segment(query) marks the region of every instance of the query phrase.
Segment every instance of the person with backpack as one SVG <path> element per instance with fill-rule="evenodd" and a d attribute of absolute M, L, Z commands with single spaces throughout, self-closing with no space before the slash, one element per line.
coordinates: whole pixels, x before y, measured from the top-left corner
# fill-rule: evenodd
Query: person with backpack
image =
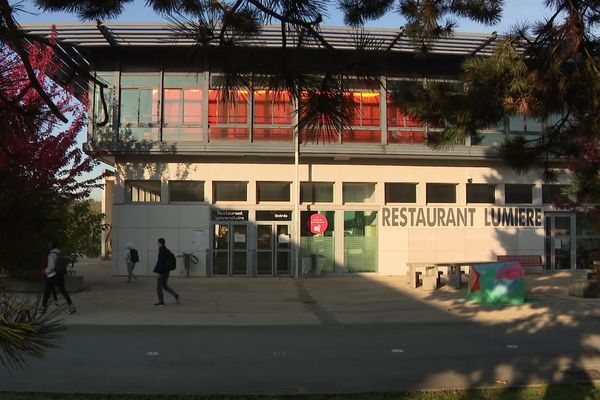
<path fill-rule="evenodd" d="M 67 271 L 67 265 L 68 261 L 66 257 L 62 255 L 59 249 L 59 244 L 57 241 L 53 241 L 51 245 L 51 250 L 49 251 L 46 272 L 47 277 L 44 295 L 42 301 L 41 311 L 45 312 L 50 295 L 53 289 L 57 287 L 65 299 L 68 306 L 68 314 L 73 314 L 76 310 L 68 293 L 65 287 L 64 278 Z"/>
<path fill-rule="evenodd" d="M 168 285 L 169 272 L 176 269 L 176 259 L 173 253 L 168 249 L 166 247 L 164 238 L 159 238 L 157 242 L 158 246 L 158 255 L 156 264 L 153 272 L 158 274 L 157 283 L 157 290 L 158 302 L 154 304 L 157 306 L 164 306 L 164 302 L 163 289 L 175 297 L 176 303 L 179 304 L 180 299 L 178 294 L 170 287 Z"/>
<path fill-rule="evenodd" d="M 126 258 L 127 267 L 128 279 L 126 283 L 131 283 L 132 279 L 138 280 L 133 272 L 136 264 L 139 260 L 139 255 L 138 250 L 134 248 L 132 243 L 128 241 L 127 245 Z"/>

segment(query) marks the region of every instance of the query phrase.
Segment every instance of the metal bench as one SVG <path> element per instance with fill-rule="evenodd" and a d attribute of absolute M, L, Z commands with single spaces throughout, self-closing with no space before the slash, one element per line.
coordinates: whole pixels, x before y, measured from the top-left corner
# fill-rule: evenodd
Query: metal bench
<path fill-rule="evenodd" d="M 519 262 L 526 272 L 533 273 L 542 273 L 543 271 L 544 265 L 542 261 L 542 256 L 538 255 L 497 255 L 497 262 Z"/>

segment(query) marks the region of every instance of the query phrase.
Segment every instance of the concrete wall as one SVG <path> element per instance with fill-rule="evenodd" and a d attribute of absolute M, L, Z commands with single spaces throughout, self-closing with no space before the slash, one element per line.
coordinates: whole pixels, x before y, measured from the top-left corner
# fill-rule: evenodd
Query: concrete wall
<path fill-rule="evenodd" d="M 205 205 L 154 205 L 120 204 L 113 207 L 113 247 L 112 270 L 113 275 L 125 275 L 127 272 L 125 259 L 127 242 L 132 242 L 139 253 L 140 261 L 135 268 L 135 272 L 140 275 L 151 275 L 157 258 L 157 239 L 161 237 L 166 240 L 166 246 L 176 255 L 186 252 L 193 252 L 198 258 L 200 262 L 192 267 L 190 271 L 192 275 L 202 276 L 206 274 L 205 269 L 206 250 L 209 246 L 209 207 Z M 173 275 L 185 275 L 182 259 L 178 258 L 177 270 L 172 272 Z M 200 242 L 196 242 L 196 231 L 202 231 Z"/>

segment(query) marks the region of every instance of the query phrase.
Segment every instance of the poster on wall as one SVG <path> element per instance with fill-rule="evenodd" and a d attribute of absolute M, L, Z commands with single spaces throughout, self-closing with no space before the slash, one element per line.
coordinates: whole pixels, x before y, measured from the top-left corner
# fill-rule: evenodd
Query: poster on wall
<path fill-rule="evenodd" d="M 328 226 L 328 222 L 326 216 L 322 214 L 318 213 L 316 214 L 312 214 L 310 217 L 310 232 L 316 235 L 319 234 L 322 234 L 327 230 Z"/>

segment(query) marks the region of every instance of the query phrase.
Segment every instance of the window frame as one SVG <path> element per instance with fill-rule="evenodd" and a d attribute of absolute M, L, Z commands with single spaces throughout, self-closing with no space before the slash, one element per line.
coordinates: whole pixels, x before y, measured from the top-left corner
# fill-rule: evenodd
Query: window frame
<path fill-rule="evenodd" d="M 558 193 L 558 198 L 568 198 L 567 196 L 563 196 L 561 192 L 562 192 L 562 189 L 567 187 L 570 185 L 564 184 L 542 184 L 542 204 L 545 205 L 551 205 L 555 203 L 555 200 L 549 201 L 551 202 L 545 201 L 545 193 L 544 189 L 547 188 L 553 187 L 558 187 L 559 195 Z"/>
<path fill-rule="evenodd" d="M 187 204 L 192 203 L 207 203 L 206 196 L 206 182 L 203 180 L 168 180 L 168 193 L 169 203 L 183 203 Z M 202 200 L 173 200 L 171 191 L 173 183 L 202 183 Z"/>
<path fill-rule="evenodd" d="M 212 203 L 248 203 L 248 189 L 249 181 L 238 181 L 228 180 L 224 181 L 223 180 L 219 181 L 212 181 Z M 217 188 L 218 184 L 223 184 L 221 183 L 230 184 L 244 184 L 245 190 L 245 200 L 219 200 L 217 194 Z"/>
<path fill-rule="evenodd" d="M 134 179 L 130 180 L 124 180 L 125 198 L 125 204 L 154 204 L 161 203 L 162 195 L 162 181 L 157 179 L 147 180 Z M 133 195 L 132 191 L 133 187 L 129 185 L 136 183 L 157 183 L 158 183 L 158 199 L 156 200 L 133 201 Z M 149 194 L 156 196 L 156 194 Z"/>
<path fill-rule="evenodd" d="M 276 141 L 293 141 L 293 121 L 294 109 L 292 95 L 286 91 L 271 91 L 266 88 L 258 87 L 253 89 L 251 99 L 251 140 L 259 142 Z M 269 104 L 269 108 L 271 117 L 271 123 L 266 122 L 256 123 L 257 115 L 256 113 L 258 109 L 256 99 L 258 94 L 263 94 L 258 92 L 265 92 L 264 94 L 268 96 L 271 92 L 276 94 L 270 99 L 270 103 L 265 101 L 265 104 Z M 277 108 L 276 104 L 281 103 L 276 100 L 279 93 L 286 93 L 289 99 L 289 104 L 285 103 L 289 106 L 290 113 L 289 118 L 289 123 L 275 123 L 274 120 L 275 111 Z M 255 130 L 289 130 L 289 139 L 286 134 L 285 137 L 277 138 L 271 140 L 255 135 Z"/>
<path fill-rule="evenodd" d="M 505 204 L 533 204 L 533 189 L 534 185 L 532 184 L 505 184 L 504 199 Z M 522 187 L 529 186 L 530 192 L 529 190 L 530 201 L 528 202 L 521 202 L 509 201 L 508 196 L 508 190 L 507 190 L 509 186 L 513 186 L 514 187 L 518 186 Z"/>
<path fill-rule="evenodd" d="M 416 204 L 418 199 L 418 183 L 410 182 L 384 182 L 384 204 Z M 411 185 L 414 189 L 414 201 L 394 201 L 388 200 L 388 188 L 392 189 L 391 188 L 392 185 L 403 185 L 407 186 Z"/>
<path fill-rule="evenodd" d="M 367 204 L 375 204 L 377 201 L 377 182 L 342 182 L 342 204 L 350 204 L 354 205 Z M 345 188 L 351 185 L 372 185 L 373 189 L 371 197 L 369 201 L 363 201 L 359 202 L 353 201 L 346 201 Z"/>
<path fill-rule="evenodd" d="M 316 182 L 310 181 L 300 182 L 300 204 L 331 204 L 334 202 L 335 194 L 335 182 L 321 181 Z M 317 185 L 330 185 L 331 191 L 331 201 L 316 201 L 315 192 L 316 194 L 315 187 Z M 311 201 L 304 201 L 302 196 L 304 192 L 305 194 L 305 189 L 303 189 L 306 185 L 310 185 L 311 197 Z"/>
<path fill-rule="evenodd" d="M 435 182 L 429 182 L 427 183 L 426 184 L 426 204 L 457 204 L 458 200 L 457 191 L 458 187 L 458 183 Z M 454 188 L 454 201 L 430 201 L 430 193 L 429 189 L 434 187 L 435 186 L 449 186 L 447 187 L 453 186 Z"/>
<path fill-rule="evenodd" d="M 121 72 L 120 76 L 119 95 L 119 128 L 159 128 L 161 123 L 162 117 L 161 111 L 162 97 L 160 79 L 161 71 L 156 72 L 134 73 L 125 72 Z M 155 103 L 156 107 L 156 118 L 149 123 L 140 123 L 140 92 L 144 90 L 151 90 L 153 95 L 155 90 L 157 94 L 156 102 L 153 98 L 153 108 Z M 124 124 L 122 120 L 122 105 L 123 91 L 126 90 L 137 90 L 137 118 L 136 122 L 128 122 Z M 140 76 L 153 74 L 156 73 L 157 79 L 156 86 L 147 84 L 137 85 L 127 84 L 123 84 L 123 75 L 126 74 L 125 78 L 132 76 Z"/>
<path fill-rule="evenodd" d="M 496 194 L 497 184 L 489 183 L 467 183 L 465 188 L 466 194 L 466 203 L 469 204 L 495 204 L 496 202 Z M 492 201 L 473 201 L 473 199 L 470 199 L 469 192 L 469 188 L 474 188 L 476 187 L 491 187 L 492 191 Z"/>
<path fill-rule="evenodd" d="M 239 100 L 244 98 L 246 105 L 246 123 L 234 122 L 230 122 L 230 115 L 227 116 L 227 123 L 219 122 L 219 110 L 223 107 L 229 108 L 230 97 L 226 102 L 223 96 L 221 95 L 222 89 L 219 85 L 219 79 L 224 76 L 221 74 L 211 74 L 209 77 L 207 99 L 207 114 L 208 141 L 237 141 L 248 142 L 252 140 L 252 127 L 253 123 L 252 112 L 252 92 L 246 88 L 235 89 L 240 94 L 234 96 L 236 104 L 235 108 L 239 111 Z M 233 130 L 234 133 L 233 138 L 225 137 L 221 137 L 213 131 L 222 129 Z M 238 138 L 235 132 L 239 130 L 245 130 L 245 136 Z M 214 106 L 211 106 L 212 102 L 211 98 L 213 93 L 216 93 Z M 211 107 L 215 107 L 215 115 L 211 116 Z M 236 121 L 239 119 L 239 114 L 237 114 Z M 210 120 L 214 117 L 214 123 Z"/>
<path fill-rule="evenodd" d="M 288 181 L 256 181 L 256 204 L 267 203 L 287 203 L 291 202 L 292 198 L 292 182 Z M 268 185 L 271 184 L 287 184 L 288 192 L 287 190 L 288 196 L 287 200 L 278 200 L 280 199 L 272 200 L 263 200 L 260 198 L 261 194 L 261 185 L 264 184 Z"/>

